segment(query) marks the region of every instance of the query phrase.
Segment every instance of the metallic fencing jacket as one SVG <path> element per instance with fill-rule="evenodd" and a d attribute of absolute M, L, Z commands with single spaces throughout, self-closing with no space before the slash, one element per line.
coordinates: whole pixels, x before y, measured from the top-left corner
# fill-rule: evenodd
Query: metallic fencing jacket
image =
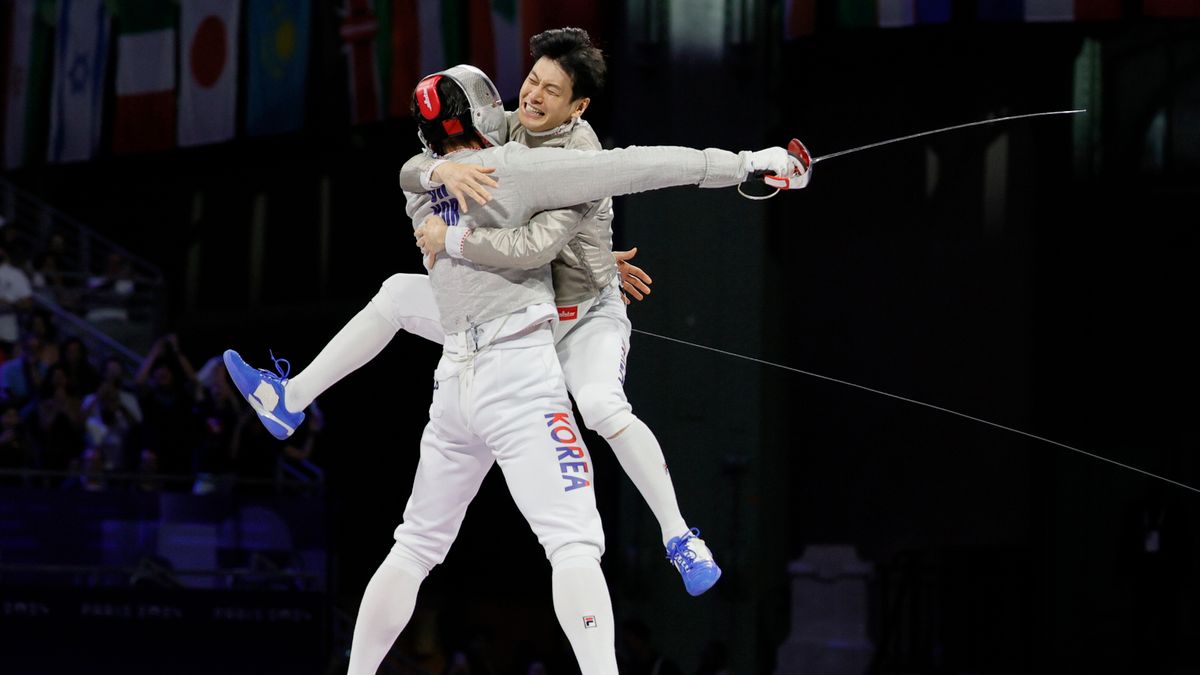
<path fill-rule="evenodd" d="M 612 199 L 606 197 L 589 203 L 538 213 L 518 233 L 489 228 L 476 228 L 463 239 L 463 257 L 474 262 L 500 267 L 534 269 L 550 262 L 557 306 L 578 304 L 596 297 L 616 277 L 616 268 L 612 253 Z M 600 150 L 602 147 L 591 125 L 578 117 L 549 132 L 533 133 L 522 127 L 515 112 L 507 112 L 508 139 L 529 147 L 557 147 L 582 150 Z M 406 164 L 401 174 L 401 186 L 419 186 L 419 175 L 428 176 L 436 159 L 427 153 Z M 469 213 L 460 218 L 459 225 L 469 227 L 474 225 Z"/>
<path fill-rule="evenodd" d="M 746 179 L 750 154 L 667 146 L 632 147 L 605 151 L 526 147 L 514 142 L 503 146 L 452 152 L 453 161 L 493 167 L 499 186 L 491 189 L 492 200 L 460 216 L 457 202 L 443 186 L 428 191 L 420 187 L 420 164 L 428 159 L 420 156 L 407 162 L 401 173 L 401 185 L 406 191 L 407 213 L 417 225 L 429 215 L 439 215 L 452 227 L 472 226 L 469 237 L 460 237 L 462 249 L 451 245 L 452 233 L 447 232 L 447 255 L 438 255 L 430 275 L 444 330 L 451 334 L 538 303 L 555 301 L 548 262 L 574 237 L 589 213 L 602 210 L 610 197 L 679 185 L 707 187 L 731 187 Z M 537 213 L 578 203 L 575 228 L 565 228 L 544 217 L 539 234 L 525 226 Z M 476 236 L 482 236 L 474 253 L 488 260 L 476 260 L 466 250 Z M 583 276 L 596 284 L 602 280 L 589 268 Z M 602 239 L 608 266 L 613 266 L 606 239 Z M 512 259 L 526 259 L 522 269 L 512 267 Z M 496 243 L 483 244 L 493 237 Z"/>

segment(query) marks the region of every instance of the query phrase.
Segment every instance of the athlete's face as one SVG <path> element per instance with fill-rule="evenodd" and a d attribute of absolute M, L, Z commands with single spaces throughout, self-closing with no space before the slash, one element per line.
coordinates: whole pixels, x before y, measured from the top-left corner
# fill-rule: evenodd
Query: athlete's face
<path fill-rule="evenodd" d="M 573 100 L 572 82 L 570 76 L 553 60 L 543 56 L 534 65 L 521 88 L 519 98 L 518 119 L 525 128 L 531 131 L 538 132 L 551 130 L 561 125 L 574 116 L 581 115 L 591 100 L 587 98 Z"/>

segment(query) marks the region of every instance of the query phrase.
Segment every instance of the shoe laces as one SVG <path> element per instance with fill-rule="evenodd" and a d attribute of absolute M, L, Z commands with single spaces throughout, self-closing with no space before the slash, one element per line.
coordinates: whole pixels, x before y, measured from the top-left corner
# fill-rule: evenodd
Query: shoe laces
<path fill-rule="evenodd" d="M 260 371 L 265 373 L 274 377 L 278 372 L 278 377 L 282 380 L 286 380 L 290 374 L 290 363 L 287 359 L 273 357 L 273 351 L 269 349 L 269 355 L 273 362 L 273 364 L 276 369 L 276 373 L 271 373 L 265 369 L 259 369 Z M 282 363 L 286 366 L 286 370 L 279 365 Z"/>
<path fill-rule="evenodd" d="M 699 538 L 700 532 L 698 528 L 691 528 L 683 535 L 672 540 L 667 547 L 666 554 L 667 559 L 681 569 L 688 570 L 696 562 L 697 554 L 692 548 L 687 545 L 688 541 L 694 538 Z"/>

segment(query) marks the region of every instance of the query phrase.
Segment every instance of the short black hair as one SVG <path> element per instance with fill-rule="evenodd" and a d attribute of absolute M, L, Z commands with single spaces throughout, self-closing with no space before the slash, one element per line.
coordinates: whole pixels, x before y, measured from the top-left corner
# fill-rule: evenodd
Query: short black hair
<path fill-rule="evenodd" d="M 460 115 L 469 111 L 470 105 L 466 95 L 461 86 L 450 77 L 443 76 L 438 82 L 436 90 L 441 106 L 438 116 L 435 120 L 426 120 L 421 113 L 415 89 L 410 105 L 412 117 L 417 121 L 418 127 L 434 152 L 440 155 L 445 154 L 444 141 L 434 139 L 444 139 L 445 135 L 442 122 Z M 475 130 L 464 128 L 464 132 Z"/>
<path fill-rule="evenodd" d="M 544 56 L 554 61 L 568 74 L 572 82 L 572 100 L 591 97 L 597 94 L 604 85 L 607 73 L 607 68 L 602 51 L 593 45 L 589 34 L 581 28 L 565 27 L 543 31 L 530 38 L 530 50 L 534 63 Z"/>

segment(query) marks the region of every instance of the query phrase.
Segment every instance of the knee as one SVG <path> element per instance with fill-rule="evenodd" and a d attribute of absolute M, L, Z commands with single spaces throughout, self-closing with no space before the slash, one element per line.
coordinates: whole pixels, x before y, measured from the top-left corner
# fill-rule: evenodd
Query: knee
<path fill-rule="evenodd" d="M 559 569 L 589 565 L 593 563 L 598 564 L 604 551 L 602 545 L 595 543 L 576 542 L 559 547 L 553 551 L 547 551 L 550 564 L 555 569 Z"/>
<path fill-rule="evenodd" d="M 428 284 L 423 275 L 397 273 L 393 275 L 384 281 L 372 302 L 376 310 L 398 330 L 403 329 L 404 318 L 408 313 L 404 308 L 409 304 L 422 283 Z"/>
<path fill-rule="evenodd" d="M 588 386 L 581 388 L 579 392 L 575 392 L 575 401 L 585 425 L 606 439 L 611 438 L 629 425 L 634 419 L 630 405 L 619 387 Z"/>
<path fill-rule="evenodd" d="M 396 538 L 396 543 L 392 545 L 387 557 L 384 558 L 384 565 L 396 568 L 413 575 L 414 579 L 426 579 L 437 562 L 426 560 L 427 556 L 423 556 L 400 540 Z"/>
<path fill-rule="evenodd" d="M 426 275 L 414 274 L 397 273 L 385 280 L 381 286 L 380 292 L 385 294 L 392 298 L 399 298 L 407 295 L 417 289 L 420 285 L 428 283 Z"/>

